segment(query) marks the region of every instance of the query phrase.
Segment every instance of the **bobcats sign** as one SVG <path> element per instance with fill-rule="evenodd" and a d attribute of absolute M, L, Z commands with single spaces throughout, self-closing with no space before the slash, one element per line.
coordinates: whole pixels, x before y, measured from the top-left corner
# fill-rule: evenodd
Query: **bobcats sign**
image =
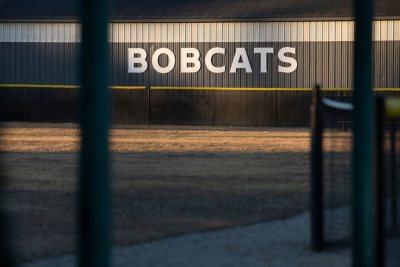
<path fill-rule="evenodd" d="M 247 73 L 252 73 L 254 67 L 250 62 L 248 53 L 252 53 L 259 58 L 259 65 L 257 69 L 261 73 L 269 73 L 273 67 L 278 68 L 278 72 L 283 73 L 293 73 L 297 68 L 297 60 L 295 59 L 296 49 L 292 47 L 285 47 L 281 48 L 275 52 L 273 47 L 254 47 L 251 52 L 242 47 L 235 48 L 235 52 L 232 61 L 228 62 L 224 59 L 223 63 L 218 65 L 213 62 L 213 57 L 217 56 L 224 57 L 226 53 L 226 48 L 220 47 L 213 47 L 206 52 L 204 57 L 197 48 L 180 48 L 179 63 L 181 73 L 197 73 L 204 65 L 211 73 L 224 73 L 228 71 L 235 74 L 239 69 L 243 69 Z M 149 57 L 147 51 L 142 48 L 128 48 L 128 73 L 143 73 L 147 71 L 149 64 L 152 64 L 153 69 L 159 73 L 165 74 L 170 72 L 177 66 L 176 57 L 173 51 L 167 48 L 159 48 Z M 267 66 L 267 58 L 273 56 L 276 52 L 279 60 L 278 66 Z M 167 64 L 162 66 L 160 63 L 160 56 L 168 57 Z"/>

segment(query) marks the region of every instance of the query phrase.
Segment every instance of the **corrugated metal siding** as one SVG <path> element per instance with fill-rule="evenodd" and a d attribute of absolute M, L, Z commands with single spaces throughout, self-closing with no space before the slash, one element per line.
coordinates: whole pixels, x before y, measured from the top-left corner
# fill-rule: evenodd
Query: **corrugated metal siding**
<path fill-rule="evenodd" d="M 134 86 L 235 87 L 289 88 L 310 88 L 316 83 L 329 88 L 352 88 L 354 21 L 306 21 L 302 22 L 256 22 L 180 23 L 110 23 L 110 81 L 111 85 Z M 113 90 L 113 121 L 117 123 L 156 123 L 261 126 L 307 125 L 310 93 L 306 92 L 237 91 L 151 90 L 150 96 L 146 90 Z M 0 23 L 0 84 L 35 84 L 74 85 L 79 84 L 79 57 L 80 25 L 76 23 Z M 57 89 L 34 89 L 14 88 L 1 90 L 2 107 L 3 119 L 61 121 L 70 121 L 76 119 L 75 90 Z M 400 21 L 374 21 L 374 87 L 379 88 L 400 88 Z M 176 54 L 176 66 L 169 74 L 156 74 L 149 61 L 149 70 L 142 74 L 127 73 L 127 49 L 133 47 L 145 48 L 149 58 L 158 48 L 167 47 Z M 226 47 L 226 56 L 215 55 L 215 65 L 226 64 L 226 72 L 222 74 L 211 73 L 203 66 L 197 74 L 180 74 L 179 61 L 180 47 L 197 47 L 203 56 L 211 47 Z M 277 51 L 284 46 L 296 47 L 297 71 L 289 74 L 279 73 Z M 229 73 L 230 63 L 237 47 L 246 47 L 253 70 L 251 75 L 239 69 L 235 75 Z M 260 56 L 252 54 L 254 47 L 274 47 L 275 54 L 267 57 L 268 74 L 259 72 Z M 348 98 L 348 92 L 332 92 L 331 96 Z M 161 56 L 160 65 L 167 64 L 167 57 Z"/>
<path fill-rule="evenodd" d="M 109 42 L 135 43 L 180 42 L 307 42 L 330 41 L 354 41 L 354 21 L 313 21 L 309 22 L 252 22 L 184 23 L 109 23 Z M 0 42 L 36 42 L 69 43 L 80 42 L 80 24 L 76 23 L 0 23 Z M 400 20 L 385 20 L 383 21 L 374 21 L 373 26 L 374 32 L 373 41 L 400 41 L 399 29 L 400 25 Z"/>
<path fill-rule="evenodd" d="M 0 84 L 47 84 L 74 85 L 78 84 L 78 79 L 77 75 L 79 66 L 78 62 L 79 54 L 79 43 L 38 43 L 0 42 L 1 60 L 1 71 Z"/>

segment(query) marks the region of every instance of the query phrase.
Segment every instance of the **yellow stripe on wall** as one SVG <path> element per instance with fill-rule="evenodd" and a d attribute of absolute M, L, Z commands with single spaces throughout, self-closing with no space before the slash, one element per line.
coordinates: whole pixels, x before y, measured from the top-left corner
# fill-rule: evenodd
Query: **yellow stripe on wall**
<path fill-rule="evenodd" d="M 147 88 L 144 86 L 111 86 L 108 88 L 115 90 L 143 90 Z"/>
<path fill-rule="evenodd" d="M 255 87 L 256 88 L 235 87 L 182 87 L 176 86 L 178 87 L 172 86 L 152 86 L 151 89 L 154 90 L 215 90 L 236 91 L 310 91 L 313 89 L 309 88 L 261 88 Z"/>
<path fill-rule="evenodd" d="M 5 88 L 45 88 L 64 89 L 77 89 L 81 87 L 77 85 L 50 85 L 32 84 L 0 84 L 0 87 Z"/>
<path fill-rule="evenodd" d="M 82 86 L 76 85 L 58 85 L 38 84 L 0 84 L 0 88 L 28 88 L 49 89 L 78 89 Z M 108 88 L 118 90 L 143 90 L 147 88 L 144 86 L 111 86 Z"/>
<path fill-rule="evenodd" d="M 400 91 L 400 88 L 374 88 L 374 91 L 381 92 L 393 92 L 391 91 L 395 92 Z"/>
<path fill-rule="evenodd" d="M 263 88 L 255 87 L 251 88 L 237 87 L 193 87 L 171 86 L 151 86 L 150 89 L 153 90 L 209 90 L 240 91 L 298 91 L 303 92 L 312 91 L 312 88 Z M 76 85 L 59 85 L 37 84 L 0 84 L 0 88 L 27 88 L 50 89 L 77 89 L 82 86 Z M 111 86 L 108 88 L 115 90 L 144 90 L 149 87 L 143 86 Z M 379 92 L 400 92 L 400 88 L 375 88 L 374 91 Z M 322 88 L 321 91 L 352 91 L 352 88 Z"/>

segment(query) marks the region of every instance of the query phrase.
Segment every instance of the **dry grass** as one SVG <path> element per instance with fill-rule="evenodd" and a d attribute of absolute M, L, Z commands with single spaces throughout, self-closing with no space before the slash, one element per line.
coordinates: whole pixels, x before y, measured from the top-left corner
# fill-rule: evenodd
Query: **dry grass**
<path fill-rule="evenodd" d="M 232 130 L 228 128 L 224 130 L 200 127 L 195 130 L 181 127 L 171 128 L 164 127 L 164 129 L 151 128 L 117 129 L 110 130 L 110 138 L 111 150 L 115 152 L 228 152 L 307 152 L 309 145 L 309 133 L 303 129 L 301 132 L 290 131 L 286 130 L 270 129 L 261 130 L 257 129 L 247 130 L 242 129 Z M 80 131 L 74 128 L 31 128 L 21 127 L 19 128 L 4 128 L 2 132 L 2 139 L 1 150 L 7 152 L 75 152 L 79 149 Z"/>
<path fill-rule="evenodd" d="M 243 129 L 198 127 L 165 127 L 134 127 L 127 129 L 115 129 L 111 131 L 113 203 L 113 237 L 115 245 L 126 245 L 189 232 L 290 217 L 307 209 L 308 191 L 308 168 L 309 134 L 307 129 L 285 129 L 247 128 Z M 3 164 L 8 181 L 5 193 L 14 231 L 14 242 L 18 250 L 18 261 L 27 261 L 75 252 L 75 214 L 79 133 L 76 128 L 53 125 L 24 125 L 10 125 L 2 130 L 1 147 L 3 154 Z"/>

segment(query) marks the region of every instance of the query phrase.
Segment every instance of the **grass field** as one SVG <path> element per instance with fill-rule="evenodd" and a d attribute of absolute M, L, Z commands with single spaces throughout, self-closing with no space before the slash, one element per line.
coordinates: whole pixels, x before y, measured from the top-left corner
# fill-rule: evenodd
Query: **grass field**
<path fill-rule="evenodd" d="M 307 210 L 309 191 L 309 130 L 303 129 L 180 127 L 160 126 L 140 126 L 125 128 L 115 128 L 110 132 L 112 170 L 113 206 L 113 244 L 118 245 L 130 245 L 185 233 L 287 218 Z M 6 124 L 1 131 L 1 141 L 2 163 L 7 179 L 6 187 L 2 190 L 6 198 L 8 211 L 13 228 L 13 237 L 19 263 L 75 252 L 76 225 L 75 206 L 76 202 L 79 132 L 73 125 L 53 124 Z"/>

